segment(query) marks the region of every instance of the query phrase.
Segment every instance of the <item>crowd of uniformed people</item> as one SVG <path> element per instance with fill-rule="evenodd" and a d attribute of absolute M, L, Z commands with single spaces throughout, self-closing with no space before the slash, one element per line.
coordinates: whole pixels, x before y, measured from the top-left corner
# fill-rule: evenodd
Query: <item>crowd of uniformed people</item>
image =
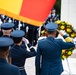
<path fill-rule="evenodd" d="M 1 14 L 0 17 L 0 26 L 1 30 L 0 37 L 0 75 L 27 75 L 27 73 L 24 66 L 26 63 L 26 59 L 34 56 L 36 57 L 35 60 L 36 73 L 34 74 L 39 75 L 61 75 L 62 71 L 63 73 L 63 68 L 61 59 L 61 55 L 62 49 L 66 49 L 70 48 L 75 47 L 75 44 L 74 43 L 70 41 L 71 42 L 65 42 L 61 39 L 54 39 L 57 37 L 57 33 L 61 34 L 61 37 L 62 35 L 64 39 L 68 37 L 67 35 L 64 35 L 60 33 L 61 32 L 57 30 L 58 26 L 58 25 L 52 22 L 47 23 L 45 27 L 47 32 L 47 37 L 44 39 L 37 41 L 38 37 L 38 31 L 37 31 L 39 27 L 36 27 L 19 21 L 14 19 L 7 16 L 5 16 Z M 33 46 L 35 45 L 37 44 L 36 49 L 38 50 L 35 50 Z M 21 24 L 20 30 L 19 28 L 19 24 Z M 27 50 L 27 45 L 28 47 L 30 51 Z"/>
<path fill-rule="evenodd" d="M 38 35 L 38 29 L 39 27 L 31 25 L 32 24 L 28 24 L 18 20 L 12 18 L 2 14 L 0 14 L 0 25 L 3 23 L 10 22 L 10 23 L 14 23 L 14 28 L 13 26 L 14 30 L 22 30 L 26 33 L 25 36 L 34 47 L 37 43 Z M 1 28 L 0 29 L 0 37 L 2 35 Z M 0 26 L 0 27 L 1 27 L 2 26 Z"/>

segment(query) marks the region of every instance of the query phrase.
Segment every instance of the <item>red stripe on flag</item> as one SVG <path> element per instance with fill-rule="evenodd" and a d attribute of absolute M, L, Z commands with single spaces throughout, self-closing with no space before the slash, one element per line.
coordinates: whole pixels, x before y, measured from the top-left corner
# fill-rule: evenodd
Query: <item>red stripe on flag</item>
<path fill-rule="evenodd" d="M 57 0 L 23 0 L 22 7 L 20 13 L 21 16 L 32 19 L 38 21 L 42 22 L 45 21 L 49 13 L 56 1 Z"/>

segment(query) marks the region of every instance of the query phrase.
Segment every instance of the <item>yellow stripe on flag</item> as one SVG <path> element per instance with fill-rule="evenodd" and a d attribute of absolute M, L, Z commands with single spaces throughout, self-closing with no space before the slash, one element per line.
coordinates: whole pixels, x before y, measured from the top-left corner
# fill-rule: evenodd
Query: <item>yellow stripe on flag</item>
<path fill-rule="evenodd" d="M 9 11 L 10 12 L 18 15 L 20 12 L 20 11 L 22 4 L 23 0 L 0 0 L 0 9 L 2 9 L 6 11 Z"/>
<path fill-rule="evenodd" d="M 15 19 L 19 20 L 32 25 L 36 26 L 40 26 L 44 23 L 42 22 L 36 21 L 22 16 L 14 14 L 15 13 L 11 13 L 7 11 L 0 9 L 0 14 L 4 14 L 10 17 L 12 17 L 13 15 L 14 19 Z"/>

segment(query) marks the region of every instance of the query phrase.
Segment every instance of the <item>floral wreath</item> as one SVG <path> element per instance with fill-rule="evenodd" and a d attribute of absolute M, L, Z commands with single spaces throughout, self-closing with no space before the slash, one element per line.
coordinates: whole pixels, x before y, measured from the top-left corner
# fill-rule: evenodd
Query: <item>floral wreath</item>
<path fill-rule="evenodd" d="M 56 20 L 56 24 L 58 24 L 58 30 L 63 30 L 67 33 L 70 38 L 75 38 L 76 36 L 76 31 L 72 26 L 72 25 L 67 22 L 58 20 L 57 22 Z M 62 50 L 62 54 L 61 57 L 64 61 L 65 58 L 67 58 L 72 55 L 73 51 L 75 48 L 71 48 L 67 50 Z M 45 28 L 43 31 L 41 31 L 42 36 L 47 36 Z"/>

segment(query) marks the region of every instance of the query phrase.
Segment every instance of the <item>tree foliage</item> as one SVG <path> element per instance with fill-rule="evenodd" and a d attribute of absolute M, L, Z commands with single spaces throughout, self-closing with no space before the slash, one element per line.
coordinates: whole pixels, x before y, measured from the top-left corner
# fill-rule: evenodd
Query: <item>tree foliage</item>
<path fill-rule="evenodd" d="M 61 5 L 61 0 L 57 0 L 55 5 L 54 8 L 56 9 L 56 13 L 59 15 L 60 15 Z"/>

